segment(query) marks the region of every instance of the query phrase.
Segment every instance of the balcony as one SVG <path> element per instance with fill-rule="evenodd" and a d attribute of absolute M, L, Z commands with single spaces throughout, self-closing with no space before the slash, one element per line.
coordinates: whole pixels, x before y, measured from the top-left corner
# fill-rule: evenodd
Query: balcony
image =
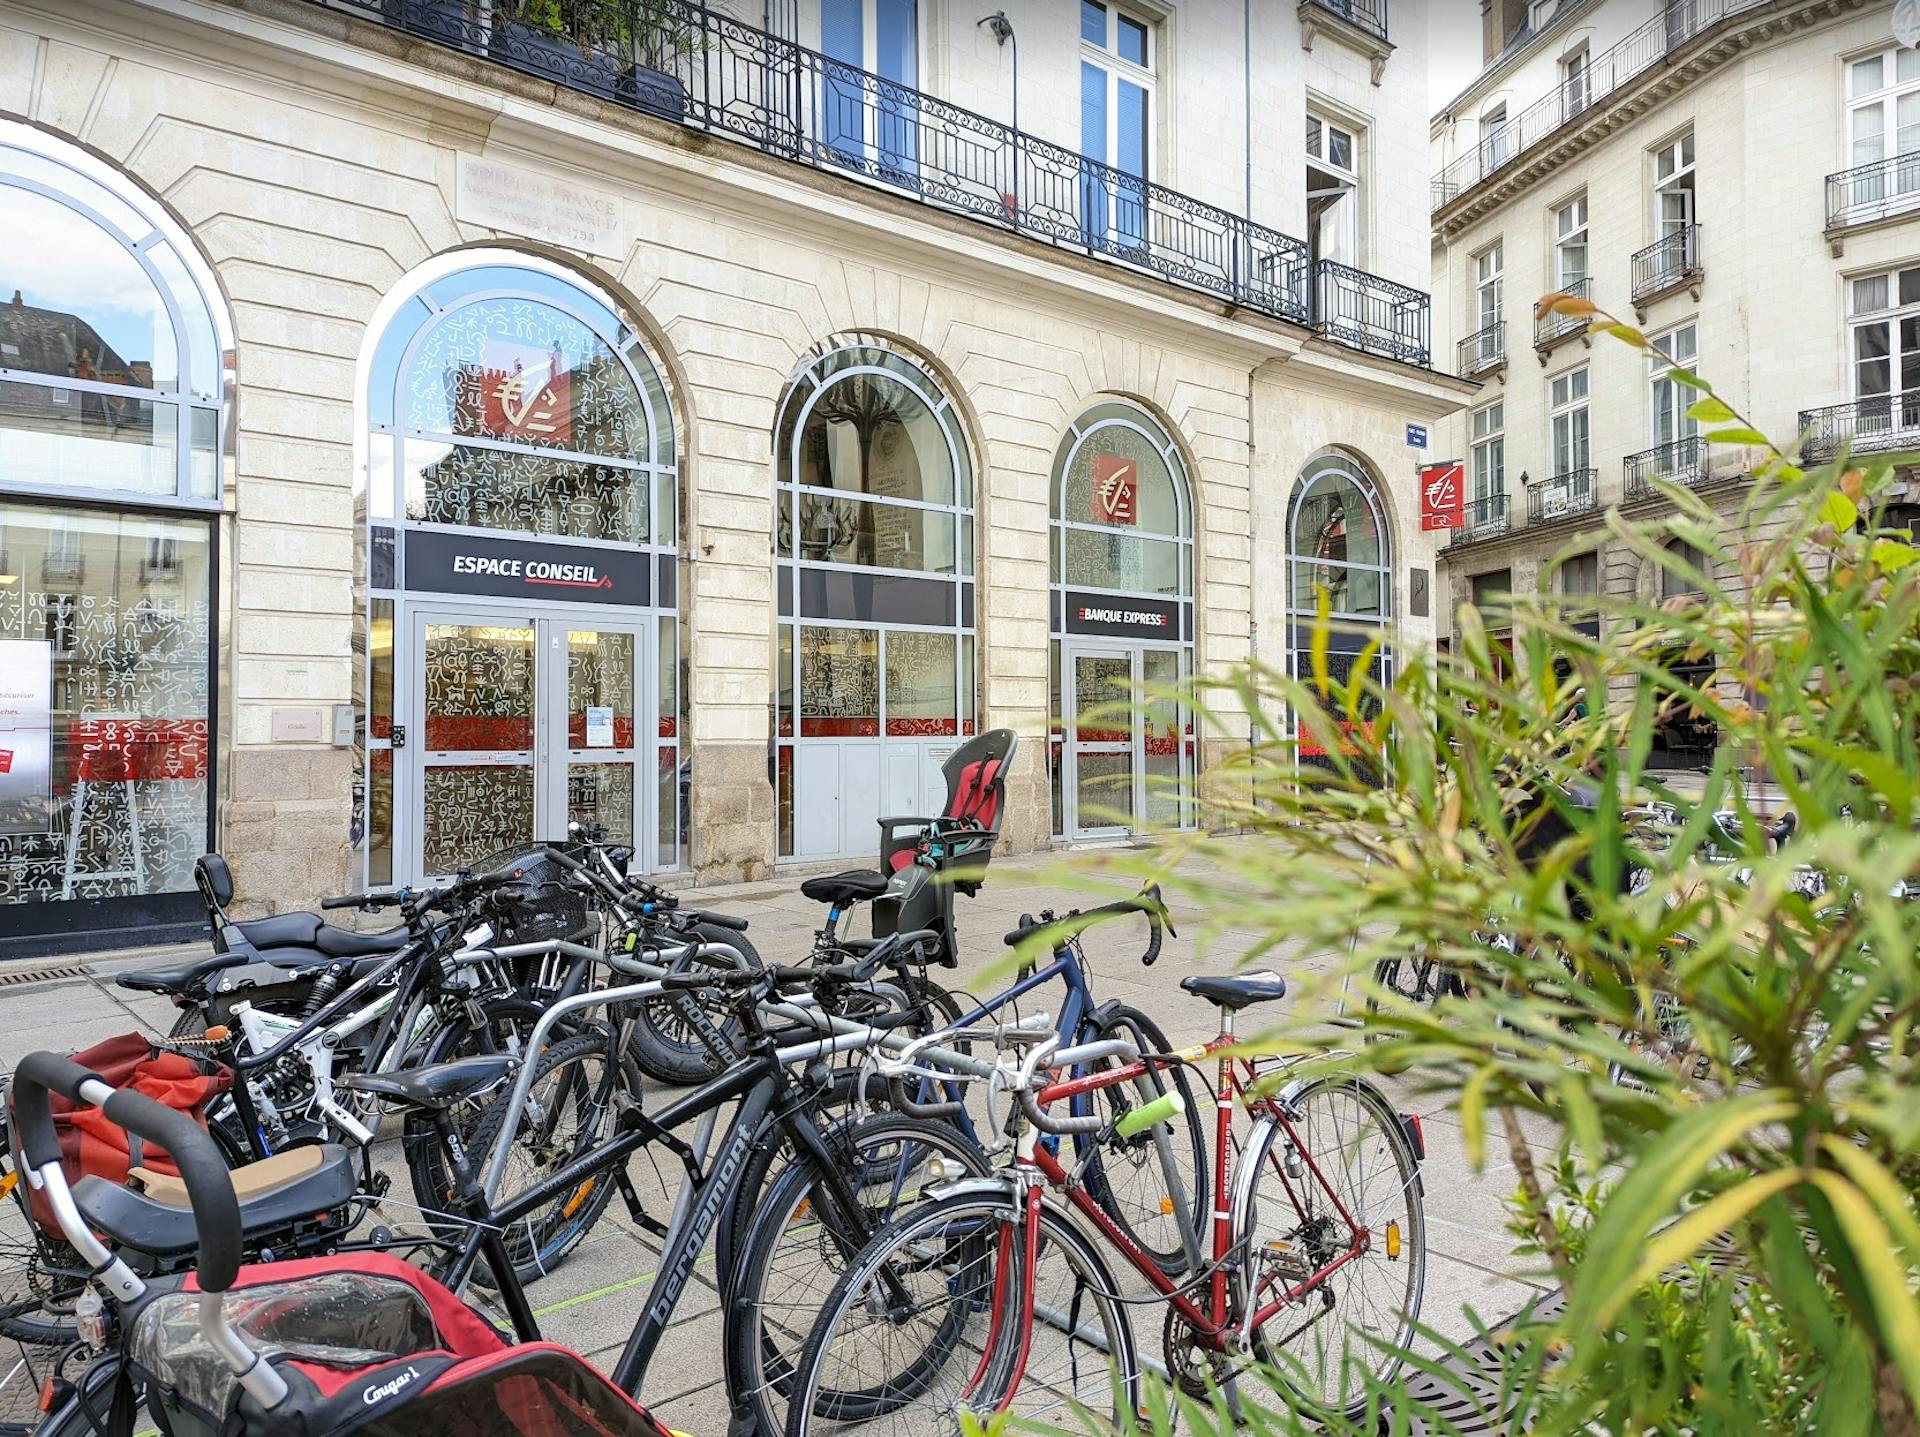
<path fill-rule="evenodd" d="M 1182 287 L 1276 319 L 1313 326 L 1342 345 L 1421 366 L 1429 364 L 1427 295 L 1345 266 L 1314 265 L 1302 241 L 937 98 L 866 72 L 687 0 L 567 0 L 553 29 L 512 18 L 500 0 L 310 0 L 336 13 L 347 13 L 633 109 Z M 1383 0 L 1350 0 L 1350 8 L 1384 18 Z M 1349 0 L 1331 0 L 1338 14 Z"/>
<path fill-rule="evenodd" d="M 1323 334 L 1348 347 L 1420 365 L 1429 362 L 1429 297 L 1424 293 L 1325 258 L 1315 265 L 1312 314 L 1314 327 Z"/>
<path fill-rule="evenodd" d="M 1537 317 L 1534 342 L 1536 350 L 1543 352 L 1551 349 L 1570 337 L 1585 334 L 1589 323 L 1587 316 L 1571 316 L 1549 311 Z M 1592 281 L 1590 276 L 1564 286 L 1560 292 L 1576 299 L 1591 300 Z"/>
<path fill-rule="evenodd" d="M 1700 436 L 1694 436 L 1627 456 L 1623 459 L 1623 501 L 1628 502 L 1655 496 L 1657 482 L 1695 488 L 1706 480 L 1706 440 Z"/>
<path fill-rule="evenodd" d="M 1637 308 L 1664 294 L 1683 287 L 1692 287 L 1696 292 L 1704 272 L 1700 254 L 1700 226 L 1696 222 L 1677 230 L 1631 256 L 1631 299 Z"/>
<path fill-rule="evenodd" d="M 1866 454 L 1920 450 L 1920 390 L 1909 390 L 1801 412 L 1798 425 L 1804 438 L 1801 458 L 1812 463 L 1824 462 L 1843 452 Z"/>
<path fill-rule="evenodd" d="M 1528 150 L 1579 118 L 1618 89 L 1654 67 L 1720 21 L 1767 3 L 1771 0 L 1668 0 L 1660 13 L 1592 60 L 1578 76 L 1572 77 L 1487 136 L 1479 136 L 1475 148 L 1442 169 L 1430 183 L 1430 209 L 1437 212 L 1524 155 Z M 1570 8 L 1564 4 L 1554 10 L 1555 19 Z M 1515 37 L 1518 44 L 1532 37 Z"/>
<path fill-rule="evenodd" d="M 1458 341 L 1456 374 L 1463 379 L 1476 379 L 1504 368 L 1506 363 L 1505 338 L 1506 324 L 1502 319 Z"/>
<path fill-rule="evenodd" d="M 1920 209 L 1920 152 L 1898 155 L 1826 176 L 1827 231 L 1831 233 L 1883 220 Z"/>
<path fill-rule="evenodd" d="M 1528 521 L 1530 525 L 1547 524 L 1593 512 L 1596 508 L 1597 488 L 1597 469 L 1585 468 L 1558 475 L 1550 479 L 1527 485 Z"/>
<path fill-rule="evenodd" d="M 1304 0 L 1304 5 L 1311 10 L 1327 13 L 1382 41 L 1387 40 L 1387 0 Z"/>
<path fill-rule="evenodd" d="M 1447 549 L 1457 549 L 1502 536 L 1510 530 L 1510 516 L 1507 495 L 1502 492 L 1468 500 L 1464 505 L 1462 526 L 1454 531 Z"/>

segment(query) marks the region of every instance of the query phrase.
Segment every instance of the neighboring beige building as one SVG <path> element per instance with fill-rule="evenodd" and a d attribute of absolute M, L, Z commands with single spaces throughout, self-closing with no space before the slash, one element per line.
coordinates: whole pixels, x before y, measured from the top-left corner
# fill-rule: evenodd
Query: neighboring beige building
<path fill-rule="evenodd" d="M 210 842 L 226 849 L 248 910 L 429 875 L 585 816 L 636 842 L 636 867 L 709 882 L 767 875 L 784 863 L 872 861 L 878 815 L 937 811 L 941 761 L 976 732 L 1005 725 L 1022 735 L 1002 827 L 1016 850 L 1192 817 L 1177 791 L 1207 759 L 1191 723 L 1161 712 L 1113 733 L 1071 719 L 1130 682 L 1289 656 L 1290 597 L 1324 581 L 1401 647 L 1430 643 L 1432 544 L 1419 533 L 1407 425 L 1435 425 L 1472 387 L 1429 367 L 1422 26 L 1373 0 L 1015 3 L 998 26 L 963 0 L 819 0 L 735 6 L 740 20 L 670 0 L 641 32 L 616 0 L 582 0 L 561 37 L 514 0 L 20 0 L 0 15 L 0 203 L 10 210 L 0 295 L 85 326 L 149 381 L 146 426 L 0 423 L 0 596 L 20 672 L 54 665 L 50 759 L 0 813 L 0 953 L 159 932 L 191 920 L 190 860 Z M 123 387 L 76 360 L 0 354 L 0 387 L 45 403 L 124 406 Z M 163 672 L 113 638 L 145 582 L 200 619 Z M 83 766 L 139 821 L 69 842 Z M 167 565 L 53 564 L 76 546 L 165 540 Z M 120 674 L 110 710 L 61 705 L 63 664 Z M 99 619 L 97 643 L 60 648 L 48 630 L 69 600 Z M 175 771 L 113 749 L 201 754 Z M 185 651 L 198 654 L 199 687 L 176 678 Z"/>
<path fill-rule="evenodd" d="M 1694 367 L 1770 437 L 1809 432 L 1808 455 L 1915 447 L 1920 438 L 1920 54 L 1892 39 L 1893 5 L 1873 0 L 1493 0 L 1484 7 L 1489 60 L 1481 75 L 1432 121 L 1432 216 L 1437 361 L 1482 385 L 1470 406 L 1443 423 L 1441 451 L 1465 461 L 1466 521 L 1439 555 L 1445 611 L 1496 591 L 1532 591 L 1553 557 L 1567 556 L 1551 586 L 1563 592 L 1656 593 L 1656 568 L 1600 537 L 1602 514 L 1617 504 L 1632 516 L 1662 512 L 1655 479 L 1695 486 L 1725 516 L 1738 511 L 1754 455 L 1705 443 L 1684 412 L 1693 397 L 1630 348 L 1564 318 L 1533 319 L 1537 297 L 1554 290 L 1576 293 L 1642 329 L 1676 361 Z M 1661 737 L 1674 765 L 1701 762 L 1713 735 L 1677 724 Z"/>

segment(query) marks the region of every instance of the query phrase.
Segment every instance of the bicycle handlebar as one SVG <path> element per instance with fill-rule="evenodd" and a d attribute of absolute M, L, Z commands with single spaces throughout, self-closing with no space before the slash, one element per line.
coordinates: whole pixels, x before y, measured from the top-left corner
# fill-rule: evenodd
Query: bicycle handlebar
<path fill-rule="evenodd" d="M 1023 915 L 1020 925 L 1003 938 L 1006 946 L 1038 945 L 1043 938 L 1047 948 L 1057 951 L 1071 943 L 1090 927 L 1111 918 L 1137 912 L 1146 915 L 1149 927 L 1149 944 L 1141 959 L 1143 966 L 1151 966 L 1159 958 L 1165 934 L 1175 932 L 1157 883 L 1144 888 L 1139 894 L 1090 909 L 1073 911 L 1060 918 L 1036 923 L 1029 915 Z"/>

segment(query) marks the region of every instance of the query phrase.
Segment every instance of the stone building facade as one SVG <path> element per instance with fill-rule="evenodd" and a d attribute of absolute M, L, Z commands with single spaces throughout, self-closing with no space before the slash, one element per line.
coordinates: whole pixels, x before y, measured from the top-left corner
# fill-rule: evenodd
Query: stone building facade
<path fill-rule="evenodd" d="M 1708 446 L 1685 410 L 1695 396 L 1660 375 L 1665 366 L 1566 317 L 1534 318 L 1536 298 L 1550 291 L 1574 292 L 1642 330 L 1676 362 L 1694 368 L 1761 430 L 1782 443 L 1804 433 L 1807 458 L 1909 449 L 1920 436 L 1920 323 L 1909 306 L 1920 297 L 1920 127 L 1901 122 L 1920 116 L 1920 54 L 1895 42 L 1888 5 L 1777 0 L 1573 0 L 1529 5 L 1491 0 L 1486 69 L 1432 121 L 1432 215 L 1437 355 L 1481 390 L 1442 426 L 1442 450 L 1465 463 L 1465 521 L 1438 554 L 1446 611 L 1504 591 L 1658 597 L 1677 580 L 1604 534 L 1608 509 L 1639 519 L 1668 512 L 1661 483 L 1693 488 L 1728 525 L 1740 515 L 1757 455 L 1740 447 Z M 1668 762 L 1683 767 L 1704 762 L 1715 736 L 1697 729 L 1658 736 Z M 1908 514 L 1920 494 L 1910 483 L 1894 495 Z"/>
<path fill-rule="evenodd" d="M 1472 387 L 1429 367 L 1425 242 L 1417 230 L 1422 34 L 1369 5 L 1009 6 L 1007 41 L 950 0 L 806 0 L 731 19 L 689 7 L 672 34 L 530 32 L 507 0 L 21 0 L 0 19 L 0 201 L 47 223 L 7 291 L 148 348 L 175 336 L 190 393 L 159 375 L 132 400 L 175 425 L 169 477 L 101 462 L 125 425 L 71 439 L 16 414 L 0 442 L 33 460 L 0 473 L 8 554 L 35 546 L 8 632 L 29 690 L 50 662 L 51 755 L 0 843 L 0 938 L 20 952 L 191 922 L 191 855 L 223 847 L 247 910 L 295 906 L 364 884 L 412 881 L 586 816 L 635 841 L 639 868 L 713 882 L 871 856 L 874 817 L 943 802 L 942 762 L 982 729 L 1019 733 L 1002 830 L 1015 850 L 1192 819 L 1178 792 L 1210 758 L 1188 715 L 1143 713 L 1119 736 L 1076 726 L 1073 713 L 1138 681 L 1289 657 L 1291 604 L 1329 577 L 1400 646 L 1432 640 L 1407 426 L 1436 424 Z M 95 646 L 120 689 L 94 701 L 66 681 L 90 660 L 53 630 L 63 602 L 165 628 L 195 676 L 154 708 L 150 635 Z M 0 363 L 0 389 L 127 403 L 67 342 L 65 366 Z M 59 560 L 75 543 L 152 548 L 126 584 L 61 583 Z"/>

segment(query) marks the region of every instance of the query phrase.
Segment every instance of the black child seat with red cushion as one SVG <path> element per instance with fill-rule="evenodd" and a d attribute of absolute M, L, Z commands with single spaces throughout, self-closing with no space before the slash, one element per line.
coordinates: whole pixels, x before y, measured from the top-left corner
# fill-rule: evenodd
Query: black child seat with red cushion
<path fill-rule="evenodd" d="M 200 1334 L 198 1285 L 193 1277 L 157 1284 L 129 1315 L 128 1362 L 146 1386 L 151 1414 L 166 1437 L 487 1437 L 670 1437 L 668 1430 L 577 1355 L 547 1343 L 513 1344 L 424 1272 L 383 1253 L 244 1266 L 224 1298 L 227 1318 L 289 1385 L 289 1399 L 264 1414 L 243 1394 L 227 1365 Z"/>

